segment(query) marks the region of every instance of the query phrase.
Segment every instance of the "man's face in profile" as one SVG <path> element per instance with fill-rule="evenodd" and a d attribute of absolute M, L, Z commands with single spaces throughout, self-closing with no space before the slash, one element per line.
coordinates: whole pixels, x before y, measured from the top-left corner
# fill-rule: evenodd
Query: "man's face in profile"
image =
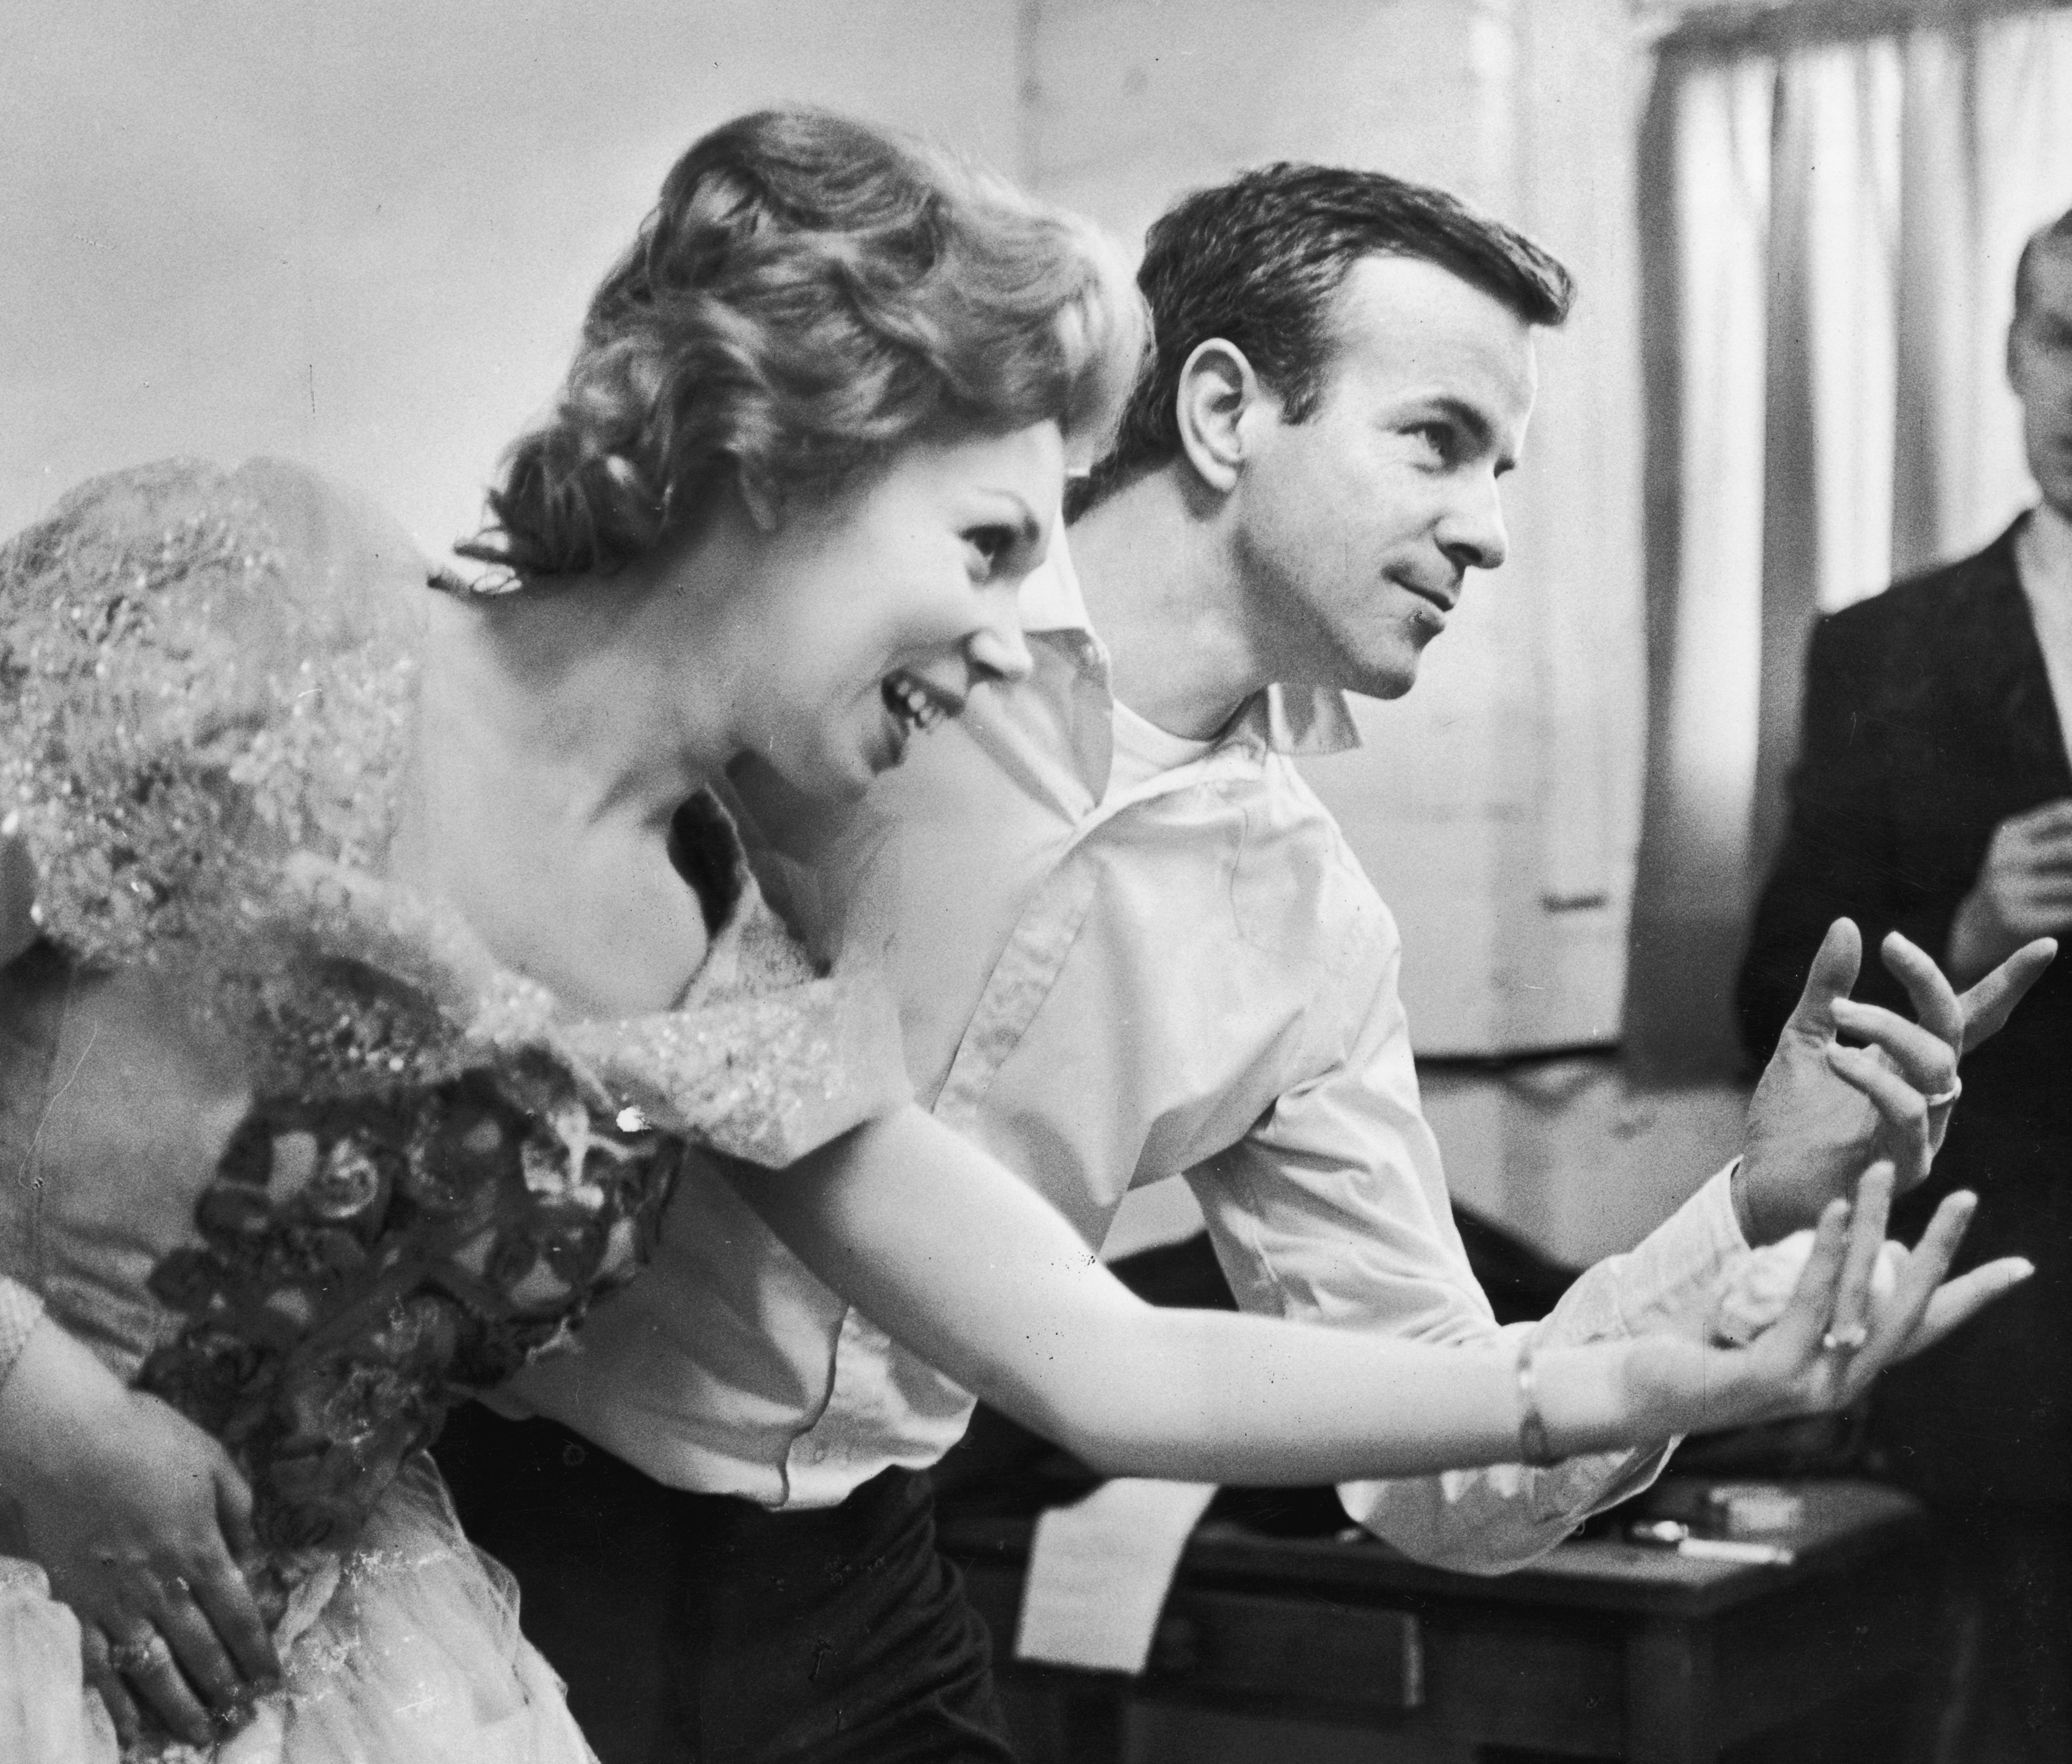
<path fill-rule="evenodd" d="M 1337 343 L 1320 404 L 1300 423 L 1270 417 L 1244 479 L 1240 537 L 1255 628 L 1269 634 L 1276 678 L 1392 698 L 1410 689 L 1424 647 L 1445 628 L 1472 568 L 1495 569 L 1507 549 L 1497 482 L 1519 455 L 1536 386 L 1531 327 L 1503 304 L 1444 269 L 1420 259 L 1375 255 L 1355 264 L 1338 294 L 1334 317 Z"/>
<path fill-rule="evenodd" d="M 2009 335 L 2008 360 L 2009 380 L 2023 406 L 2027 463 L 2047 504 L 2072 520 L 2072 240 L 2062 240 L 2037 253 L 2029 266 L 2026 307 Z"/>

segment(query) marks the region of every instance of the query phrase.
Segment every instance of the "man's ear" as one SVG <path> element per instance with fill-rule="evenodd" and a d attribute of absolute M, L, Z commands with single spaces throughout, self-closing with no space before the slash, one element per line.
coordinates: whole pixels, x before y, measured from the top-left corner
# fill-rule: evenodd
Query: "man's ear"
<path fill-rule="evenodd" d="M 1207 486 L 1222 494 L 1234 489 L 1245 462 L 1249 440 L 1246 416 L 1255 412 L 1265 395 L 1254 369 L 1241 350 L 1223 339 L 1210 339 L 1196 346 L 1181 369 L 1176 395 L 1178 428 L 1182 450 L 1195 473 Z"/>

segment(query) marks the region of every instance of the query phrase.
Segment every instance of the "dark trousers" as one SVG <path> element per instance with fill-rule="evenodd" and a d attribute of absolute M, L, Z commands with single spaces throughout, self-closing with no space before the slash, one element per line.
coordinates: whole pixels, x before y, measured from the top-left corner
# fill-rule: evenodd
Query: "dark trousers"
<path fill-rule="evenodd" d="M 1938 1764 L 2066 1764 L 2072 1757 L 2072 1530 L 2064 1508 L 1977 1505 L 1938 1507 L 1934 1512 L 1942 1600 L 1934 1653 L 1933 1707 L 1914 1738 L 1912 1758 Z"/>
<path fill-rule="evenodd" d="M 518 1579 L 522 1629 L 567 1682 L 571 1710 L 604 1764 L 1013 1764 L 993 1692 L 985 1630 L 964 1597 L 960 1576 L 937 1551 L 927 1476 L 888 1470 L 832 1510 L 774 1515 L 743 1499 L 672 1491 L 551 1421 L 508 1422 L 472 1404 L 453 1416 L 435 1453 L 468 1535 Z"/>

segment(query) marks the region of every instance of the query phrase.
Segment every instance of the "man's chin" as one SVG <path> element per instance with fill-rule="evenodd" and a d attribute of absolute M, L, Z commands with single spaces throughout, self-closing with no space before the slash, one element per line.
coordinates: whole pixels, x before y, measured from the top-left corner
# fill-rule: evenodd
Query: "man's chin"
<path fill-rule="evenodd" d="M 1441 632 L 1414 625 L 1408 630 L 1399 627 L 1375 631 L 1371 646 L 1342 645 L 1338 648 L 1332 679 L 1325 683 L 1360 696 L 1387 701 L 1404 697 L 1416 683 L 1423 657 L 1430 643 Z"/>
<path fill-rule="evenodd" d="M 1363 695 L 1385 701 L 1392 701 L 1407 695 L 1416 682 L 1414 671 L 1407 676 L 1398 674 L 1355 689 Z"/>
<path fill-rule="evenodd" d="M 1342 691 L 1383 701 L 1398 699 L 1408 693 L 1416 682 L 1418 668 L 1417 657 L 1405 661 L 1398 657 L 1383 664 L 1376 664 L 1346 670 L 1342 677 L 1330 683 Z"/>
<path fill-rule="evenodd" d="M 853 804 L 863 797 L 881 771 L 894 769 L 899 762 L 895 757 L 882 767 L 875 767 L 868 758 L 859 751 L 846 766 L 826 755 L 812 761 L 784 764 L 759 755 L 755 763 L 767 778 L 775 777 L 783 795 L 796 804 L 837 807 Z"/>

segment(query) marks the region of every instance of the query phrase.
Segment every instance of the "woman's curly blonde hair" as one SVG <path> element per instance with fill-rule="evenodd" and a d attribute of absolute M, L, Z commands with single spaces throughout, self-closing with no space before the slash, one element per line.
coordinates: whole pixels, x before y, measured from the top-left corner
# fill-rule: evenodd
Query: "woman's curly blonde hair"
<path fill-rule="evenodd" d="M 828 112 L 787 107 L 742 116 L 704 135 L 676 163 L 639 236 L 592 298 L 578 350 L 549 419 L 514 443 L 488 495 L 489 524 L 460 552 L 528 578 L 615 570 L 698 523 L 730 491 L 778 510 L 789 497 L 840 489 L 902 443 L 925 434 L 1003 432 L 1050 418 L 1074 439 L 1100 435 L 1126 396 L 1144 346 L 1141 302 L 1116 249 L 1088 224 L 922 144 Z"/>

